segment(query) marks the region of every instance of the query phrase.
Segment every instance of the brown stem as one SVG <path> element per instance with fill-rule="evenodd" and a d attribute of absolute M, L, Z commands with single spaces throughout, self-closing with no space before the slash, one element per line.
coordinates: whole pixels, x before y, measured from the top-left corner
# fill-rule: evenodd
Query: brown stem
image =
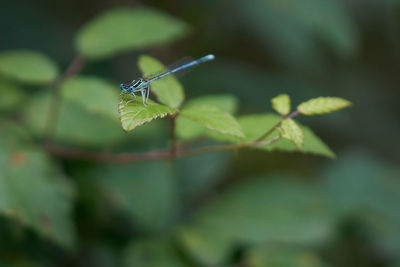
<path fill-rule="evenodd" d="M 48 143 L 44 144 L 44 148 L 50 153 L 65 158 L 77 160 L 83 160 L 99 162 L 103 162 L 118 163 L 122 164 L 136 161 L 155 160 L 168 159 L 181 157 L 196 154 L 218 151 L 229 150 L 253 146 L 260 146 L 269 145 L 279 140 L 281 136 L 277 136 L 266 141 L 260 142 L 253 141 L 245 143 L 237 144 L 213 146 L 209 146 L 179 151 L 178 148 L 173 156 L 170 151 L 153 151 L 146 153 L 126 153 L 116 154 L 108 152 L 97 152 L 65 147 L 60 146 Z"/>
<path fill-rule="evenodd" d="M 186 150 L 179 154 L 179 156 L 185 156 L 189 155 L 205 153 L 210 152 L 219 151 L 236 149 L 254 146 L 262 146 L 269 145 L 279 140 L 281 136 L 277 136 L 265 141 L 253 141 L 244 143 L 236 144 L 225 145 L 211 146 L 205 146 L 203 147 Z"/>
<path fill-rule="evenodd" d="M 80 149 L 64 147 L 53 144 L 47 143 L 44 146 L 45 150 L 54 155 L 69 159 L 78 160 L 82 160 L 99 162 L 120 163 L 127 163 L 139 160 L 148 160 L 167 159 L 171 157 L 170 152 L 160 151 L 154 151 L 142 154 L 138 153 L 127 153 L 115 154 L 107 152 L 101 152 L 89 151 Z"/>
<path fill-rule="evenodd" d="M 79 73 L 82 69 L 85 63 L 84 59 L 81 55 L 77 55 L 68 67 L 64 72 L 54 83 L 52 88 L 52 92 L 48 114 L 45 126 L 45 143 L 50 143 L 53 138 L 55 133 L 56 125 L 59 115 L 60 108 L 61 102 L 61 96 L 60 87 L 63 82 L 67 79 Z"/>

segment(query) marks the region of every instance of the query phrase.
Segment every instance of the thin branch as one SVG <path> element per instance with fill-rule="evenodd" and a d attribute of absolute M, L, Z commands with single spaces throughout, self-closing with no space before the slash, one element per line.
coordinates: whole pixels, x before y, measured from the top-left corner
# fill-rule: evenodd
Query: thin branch
<path fill-rule="evenodd" d="M 300 111 L 298 110 L 296 110 L 296 111 L 287 116 L 286 118 L 292 118 L 297 116 L 300 115 Z"/>
<path fill-rule="evenodd" d="M 265 133 L 261 136 L 254 141 L 256 141 L 260 142 L 266 138 L 271 134 L 281 125 L 282 121 L 286 119 L 295 117 L 299 115 L 301 113 L 297 110 L 285 117 L 282 117 L 282 119 L 270 129 Z"/>
<path fill-rule="evenodd" d="M 48 143 L 44 144 L 44 149 L 50 153 L 65 158 L 77 160 L 82 160 L 98 162 L 104 162 L 125 164 L 136 161 L 171 159 L 186 156 L 217 151 L 230 150 L 254 146 L 262 146 L 269 145 L 279 140 L 280 135 L 262 142 L 251 141 L 246 143 L 214 146 L 208 146 L 178 151 L 178 148 L 173 156 L 170 150 L 162 151 L 153 151 L 146 153 L 122 153 L 118 154 L 107 152 L 98 152 L 79 149 L 64 147 Z"/>
<path fill-rule="evenodd" d="M 217 151 L 230 150 L 249 147 L 256 146 L 263 146 L 270 145 L 280 139 L 280 136 L 277 136 L 265 141 L 253 141 L 244 143 L 236 144 L 223 145 L 211 146 L 206 146 L 198 148 L 190 149 L 183 151 L 178 155 L 180 156 L 184 156 L 204 153 Z"/>
<path fill-rule="evenodd" d="M 56 125 L 59 115 L 61 100 L 61 96 L 60 87 L 63 82 L 67 79 L 79 73 L 82 69 L 85 63 L 85 59 L 81 55 L 77 55 L 73 60 L 68 67 L 60 77 L 53 84 L 48 115 L 45 126 L 45 143 L 49 143 L 52 141 L 55 131 Z"/>
<path fill-rule="evenodd" d="M 146 153 L 124 153 L 116 154 L 108 152 L 98 152 L 60 146 L 53 144 L 47 143 L 43 145 L 45 150 L 54 155 L 69 159 L 78 160 L 92 161 L 97 162 L 122 163 L 127 163 L 140 160 L 149 160 L 166 159 L 171 158 L 169 151 L 154 151 Z"/>

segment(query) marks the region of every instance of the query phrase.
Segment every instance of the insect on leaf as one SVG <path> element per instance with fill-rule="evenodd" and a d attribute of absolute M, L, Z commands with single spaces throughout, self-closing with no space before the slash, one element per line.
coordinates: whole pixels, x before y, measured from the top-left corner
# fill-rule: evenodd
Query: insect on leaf
<path fill-rule="evenodd" d="M 182 86 L 178 80 L 174 75 L 169 75 L 159 80 L 153 81 L 150 86 L 152 93 L 156 95 L 157 99 L 162 103 L 171 107 L 176 108 L 180 106 L 184 99 L 184 91 Z M 138 65 L 144 77 L 150 75 L 161 70 L 167 71 L 167 67 L 161 63 L 161 62 L 154 58 L 146 55 L 141 55 L 138 61 Z"/>

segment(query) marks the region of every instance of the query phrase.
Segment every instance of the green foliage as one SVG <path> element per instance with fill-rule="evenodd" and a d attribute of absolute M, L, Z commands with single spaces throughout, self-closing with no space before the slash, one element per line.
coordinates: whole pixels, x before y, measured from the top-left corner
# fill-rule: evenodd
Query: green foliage
<path fill-rule="evenodd" d="M 71 249 L 75 242 L 75 232 L 71 217 L 74 194 L 73 186 L 65 177 L 57 166 L 40 150 L 28 144 L 29 140 L 25 132 L 16 126 L 3 122 L 0 131 L 2 149 L 0 151 L 0 213 L 19 222 L 23 225 L 33 228 L 41 235 L 46 238 L 57 242 Z"/>
<path fill-rule="evenodd" d="M 124 266 L 129 267 L 141 266 L 162 267 L 183 267 L 187 266 L 183 260 L 180 256 L 174 245 L 170 240 L 156 239 L 155 240 L 151 239 L 152 240 L 143 240 L 139 242 L 133 243 L 125 250 L 124 262 Z"/>
<path fill-rule="evenodd" d="M 354 217 L 366 228 L 367 239 L 378 245 L 380 254 L 393 256 L 395 263 L 400 245 L 400 230 L 398 166 L 381 163 L 378 159 L 365 157 L 365 153 L 345 155 L 335 162 L 315 157 L 264 152 L 282 151 L 312 154 L 332 158 L 336 155 L 311 129 L 297 122 L 300 115 L 326 114 L 352 105 L 346 99 L 319 97 L 303 103 L 292 114 L 290 94 L 280 94 L 270 100 L 276 113 L 251 114 L 265 108 L 266 97 L 272 97 L 287 87 L 293 100 L 316 93 L 302 77 L 320 78 L 317 72 L 291 75 L 290 68 L 284 68 L 288 73 L 269 74 L 264 70 L 239 61 L 226 61 L 200 68 L 197 81 L 192 76 L 184 82 L 188 95 L 207 94 L 186 100 L 183 85 L 172 75 L 151 83 L 151 100 L 144 105 L 141 97 L 120 93 L 113 74 L 135 73 L 122 58 L 97 64 L 92 63 L 83 71 L 93 76 L 78 75 L 82 66 L 70 65 L 61 77 L 54 62 L 37 52 L 12 50 L 0 53 L 0 234 L 0 265 L 23 266 L 83 265 L 88 266 L 250 266 L 325 266 L 321 259 L 331 261 L 321 251 L 337 241 L 339 228 L 348 217 Z M 236 1 L 229 4 L 231 9 L 241 8 L 233 17 L 220 17 L 220 10 L 210 10 L 204 18 L 186 10 L 183 5 L 175 11 L 198 26 L 215 16 L 244 31 L 238 36 L 229 31 L 220 36 L 217 30 L 226 23 L 211 23 L 219 26 L 197 31 L 199 35 L 184 46 L 152 49 L 156 46 L 169 44 L 185 36 L 189 29 L 188 24 L 161 11 L 141 6 L 130 8 L 117 8 L 106 11 L 84 26 L 77 34 L 75 44 L 78 54 L 90 60 L 103 59 L 128 51 L 135 52 L 127 58 L 138 56 L 138 68 L 144 77 L 168 69 L 159 61 L 143 52 L 170 58 L 185 53 L 200 53 L 203 44 L 213 46 L 220 39 L 239 45 L 234 38 L 248 36 L 263 49 L 268 45 L 271 55 L 279 59 L 268 67 L 286 63 L 300 67 L 322 63 L 323 52 L 317 44 L 322 43 L 340 55 L 354 54 L 357 49 L 357 36 L 352 22 L 341 3 L 331 0 L 311 0 L 304 3 L 295 0 L 277 1 Z M 243 60 L 253 52 L 256 62 L 262 63 L 259 51 L 234 48 Z M 362 250 L 351 242 L 346 242 L 345 253 Z M 335 129 L 316 124 L 316 129 L 330 131 Z M 244 149 L 237 154 L 226 150 Z"/>
<path fill-rule="evenodd" d="M 205 227 L 191 226 L 192 227 L 186 226 L 177 231 L 177 237 L 178 241 L 182 247 L 186 252 L 191 259 L 199 265 L 210 266 L 217 266 L 222 264 L 220 263 L 226 262 L 229 254 L 232 249 L 233 244 L 231 244 L 231 240 L 225 238 L 225 236 L 221 236 L 219 233 Z"/>
<path fill-rule="evenodd" d="M 3 75 L 8 78 L 17 80 L 17 81 L 29 84 L 44 84 L 49 83 L 56 79 L 59 73 L 58 68 L 53 61 L 44 55 L 40 53 L 34 51 L 26 50 L 8 50 L 0 53 L 0 75 Z"/>
<path fill-rule="evenodd" d="M 302 130 L 296 123 L 293 119 L 289 118 L 283 120 L 280 127 L 278 129 L 280 132 L 282 137 L 287 139 L 293 142 L 297 147 L 300 151 L 302 149 L 304 142 L 304 134 Z"/>
<path fill-rule="evenodd" d="M 331 149 L 317 136 L 313 132 L 312 130 L 305 126 L 303 126 L 298 123 L 300 127 L 304 134 L 304 143 L 303 147 L 300 151 L 294 143 L 288 140 L 280 140 L 270 145 L 264 146 L 255 146 L 255 148 L 266 149 L 264 150 L 272 151 L 276 150 L 283 151 L 292 152 L 296 151 L 304 153 L 309 153 L 329 157 L 334 157 L 335 155 Z M 254 140 L 258 138 L 265 133 L 265 129 L 269 129 L 275 126 L 281 119 L 281 117 L 274 114 L 270 114 L 259 114 L 242 116 L 238 118 L 239 123 L 243 129 L 246 137 L 245 141 L 250 141 Z M 279 136 L 279 131 L 277 130 L 271 133 L 270 137 Z M 239 140 L 232 140 L 231 138 L 230 142 L 242 142 Z"/>
<path fill-rule="evenodd" d="M 76 76 L 65 81 L 61 88 L 62 93 L 64 98 L 85 108 L 89 113 L 105 115 L 113 119 L 118 118 L 118 112 L 116 108 L 115 109 L 118 96 L 118 93 L 114 86 L 108 82 L 97 77 L 80 76 Z"/>
<path fill-rule="evenodd" d="M 194 225 L 189 227 L 180 237 L 189 253 L 204 265 L 211 265 L 222 266 L 231 248 L 236 244 L 255 244 L 271 242 L 296 243 L 309 244 L 317 243 L 328 238 L 333 232 L 335 223 L 339 214 L 317 189 L 292 181 L 284 179 L 288 177 L 279 177 L 279 180 L 265 177 L 238 183 L 224 192 L 215 202 L 200 210 L 194 221 Z M 206 249 L 205 244 L 214 244 L 211 249 Z M 282 194 L 285 198 L 281 198 Z"/>
<path fill-rule="evenodd" d="M 298 111 L 303 114 L 306 115 L 317 115 L 329 113 L 343 109 L 352 105 L 349 101 L 341 98 L 333 97 L 318 97 L 302 103 L 298 106 Z"/>
<path fill-rule="evenodd" d="M 87 57 L 93 59 L 97 59 L 109 57 L 120 52 L 163 44 L 167 44 L 185 35 L 188 30 L 188 26 L 183 22 L 162 12 L 145 7 L 137 8 L 116 8 L 107 11 L 95 18 L 81 29 L 76 38 L 75 43 L 77 51 Z"/>
<path fill-rule="evenodd" d="M 141 97 L 134 98 L 134 96 L 127 94 L 122 94 L 120 103 L 118 107 L 122 127 L 124 131 L 128 132 L 133 130 L 137 127 L 149 122 L 157 118 L 163 118 L 168 115 L 173 115 L 178 111 L 171 107 L 166 106 L 155 103 L 153 101 L 149 100 L 147 104 L 143 105 Z"/>
<path fill-rule="evenodd" d="M 185 197 L 189 199 L 196 199 L 219 184 L 223 178 L 223 174 L 228 170 L 230 162 L 232 158 L 229 152 L 222 151 L 213 153 L 194 155 L 178 159 L 177 164 L 177 169 L 181 179 L 180 185 Z M 195 169 L 197 170 L 195 172 L 191 171 Z M 200 168 L 199 166 L 205 166 Z M 186 174 L 190 173 L 190 175 Z"/>
<path fill-rule="evenodd" d="M 271 246 L 264 246 L 256 247 L 251 250 L 246 254 L 245 259 L 247 266 L 254 267 L 272 266 L 279 267 L 284 267 L 288 266 L 297 267 L 321 267 L 325 266 L 316 254 L 311 251 L 305 250 L 298 248 L 291 248 L 286 246 L 278 245 L 274 246 L 270 245 Z"/>
<path fill-rule="evenodd" d="M 98 168 L 94 174 L 96 180 L 100 179 L 101 191 L 105 198 L 111 200 L 113 207 L 127 212 L 131 219 L 136 221 L 142 228 L 149 231 L 160 232 L 168 228 L 177 215 L 179 204 L 177 196 L 177 181 L 172 168 L 165 162 L 156 162 L 154 163 L 144 163 L 140 165 L 116 166 L 107 166 L 102 168 Z"/>
<path fill-rule="evenodd" d="M 225 94 L 227 95 L 214 95 L 204 96 L 189 100 L 185 105 L 184 108 L 188 107 L 205 106 L 209 106 L 217 108 L 222 111 L 234 115 L 238 108 L 238 100 L 236 96 Z M 177 136 L 183 139 L 193 139 L 207 134 L 207 129 L 199 123 L 184 117 L 178 116 L 176 124 L 176 128 Z"/>
<path fill-rule="evenodd" d="M 193 106 L 183 109 L 180 113 L 180 115 L 186 118 L 190 119 L 199 123 L 208 129 L 215 131 L 222 134 L 227 135 L 243 138 L 244 136 L 243 132 L 239 124 L 234 117 L 227 113 L 222 111 L 217 108 L 210 106 Z"/>
<path fill-rule="evenodd" d="M 102 146 L 105 144 L 114 144 L 127 137 L 121 130 L 115 107 L 118 105 L 118 92 L 111 87 L 99 78 L 83 77 L 79 77 L 67 81 L 62 87 L 61 94 L 69 95 L 58 104 L 59 115 L 55 130 L 55 140 L 73 144 L 88 146 Z M 42 92 L 31 97 L 26 105 L 24 112 L 24 120 L 28 127 L 38 136 L 43 136 L 48 122 L 51 105 L 50 104 L 51 94 L 46 92 Z M 81 92 L 82 87 L 94 93 L 92 99 L 98 102 L 83 99 L 78 96 L 85 93 Z M 112 103 L 113 109 L 110 109 Z M 105 105 L 101 105 L 107 102 Z"/>
<path fill-rule="evenodd" d="M 400 190 L 400 183 L 398 179 L 400 173 L 397 167 L 386 163 L 365 151 L 352 151 L 341 156 L 339 160 L 333 164 L 325 168 L 321 173 L 321 185 L 327 196 L 340 206 L 347 213 L 351 213 L 363 220 L 371 232 L 370 237 L 375 239 L 387 252 L 396 254 L 400 245 L 400 240 L 399 235 L 393 233 L 400 233 L 400 217 L 397 204 L 400 200 L 399 192 Z"/>
<path fill-rule="evenodd" d="M 290 101 L 290 97 L 286 94 L 281 94 L 271 100 L 272 106 L 274 110 L 283 116 L 285 116 L 289 114 L 291 108 Z"/>
<path fill-rule="evenodd" d="M 322 49 L 316 44 L 316 40 L 321 39 L 327 43 L 333 51 L 340 55 L 356 54 L 358 47 L 357 29 L 341 1 L 329 0 L 309 0 L 305 2 L 294 0 L 287 0 L 283 3 L 280 1 L 266 1 L 262 0 L 246 1 L 235 0 L 235 7 L 239 12 L 241 21 L 251 34 L 261 43 L 271 48 L 275 57 L 284 63 L 303 68 L 321 64 L 323 53 Z"/>
<path fill-rule="evenodd" d="M 178 108 L 184 100 L 184 93 L 182 85 L 179 82 L 173 75 L 169 75 L 161 80 L 155 81 L 150 84 L 151 92 L 155 94 L 158 100 L 162 103 L 166 105 L 174 108 Z M 151 75 L 159 71 L 163 72 L 168 70 L 162 63 L 155 59 L 147 55 L 143 55 L 139 57 L 138 65 L 144 77 Z"/>
<path fill-rule="evenodd" d="M 10 110 L 14 108 L 24 100 L 25 96 L 23 92 L 21 87 L 14 83 L 10 81 L 0 79 L 0 110 Z"/>

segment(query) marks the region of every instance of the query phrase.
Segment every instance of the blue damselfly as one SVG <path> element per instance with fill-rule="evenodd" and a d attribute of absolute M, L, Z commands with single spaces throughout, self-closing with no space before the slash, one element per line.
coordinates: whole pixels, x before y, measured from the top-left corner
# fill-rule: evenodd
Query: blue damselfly
<path fill-rule="evenodd" d="M 211 61 L 216 57 L 212 54 L 209 54 L 200 58 L 180 65 L 176 67 L 171 68 L 163 72 L 145 78 L 141 78 L 134 80 L 129 84 L 125 84 L 121 83 L 120 86 L 122 93 L 132 94 L 136 99 L 136 93 L 141 93 L 143 104 L 145 105 L 149 97 L 150 88 L 150 84 L 154 81 L 158 80 L 167 76 L 187 69 L 192 68 L 204 62 Z"/>

